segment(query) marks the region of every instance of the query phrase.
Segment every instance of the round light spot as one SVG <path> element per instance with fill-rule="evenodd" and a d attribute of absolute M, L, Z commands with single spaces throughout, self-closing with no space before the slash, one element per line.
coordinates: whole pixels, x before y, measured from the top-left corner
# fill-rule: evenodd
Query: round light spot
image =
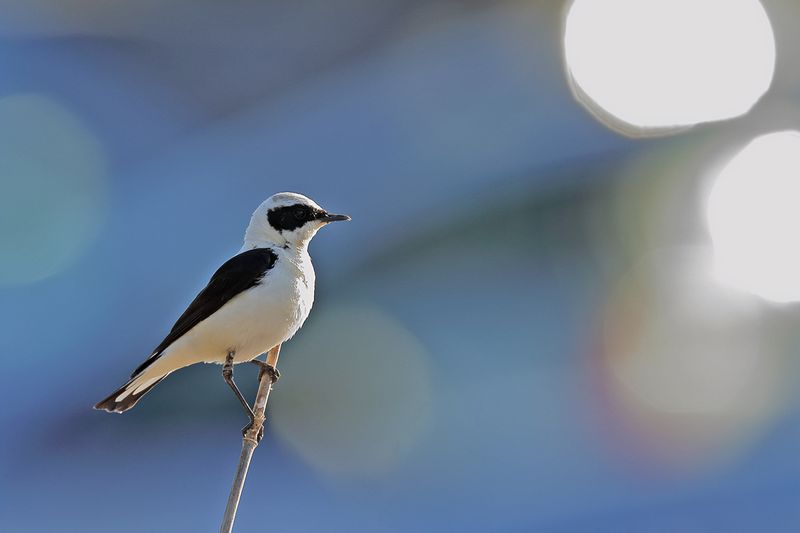
<path fill-rule="evenodd" d="M 286 345 L 280 364 L 283 378 L 270 406 L 271 427 L 312 465 L 329 474 L 356 477 L 370 477 L 391 470 L 415 444 L 430 421 L 431 389 L 424 349 L 406 329 L 375 308 L 350 306 L 317 311 L 298 339 Z"/>
<path fill-rule="evenodd" d="M 63 269 L 76 259 L 98 230 L 105 203 L 105 163 L 99 143 L 74 114 L 50 98 L 34 94 L 23 94 L 0 98 L 0 180 L 2 193 L 0 197 L 0 248 L 3 252 L 3 260 L 0 264 L 0 285 L 24 284 L 43 279 Z"/>
<path fill-rule="evenodd" d="M 710 250 L 668 248 L 647 257 L 626 277 L 615 292 L 605 313 L 603 347 L 599 360 L 605 396 L 610 400 L 609 410 L 616 420 L 614 438 L 626 440 L 644 455 L 675 465 L 692 466 L 713 465 L 742 451 L 779 413 L 791 385 L 790 358 L 787 349 L 792 332 L 781 323 L 773 321 L 753 299 L 714 284 L 709 274 Z"/>
<path fill-rule="evenodd" d="M 727 119 L 746 113 L 770 87 L 775 67 L 775 40 L 767 14 L 758 0 L 574 0 L 566 16 L 564 39 L 566 65 L 579 101 L 608 125 L 626 134 L 639 135 L 667 132 L 705 122 Z"/>
<path fill-rule="evenodd" d="M 721 171 L 712 187 L 707 206 L 707 218 L 715 252 L 715 270 L 720 281 L 775 302 L 800 301 L 800 248 L 796 239 L 800 226 L 800 132 L 784 131 L 758 137 L 738 153 Z"/>

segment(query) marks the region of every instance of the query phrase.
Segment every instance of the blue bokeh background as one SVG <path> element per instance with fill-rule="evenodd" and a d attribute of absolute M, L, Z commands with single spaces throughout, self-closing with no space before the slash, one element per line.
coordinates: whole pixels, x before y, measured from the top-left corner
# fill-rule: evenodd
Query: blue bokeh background
<path fill-rule="evenodd" d="M 716 315 L 682 319 L 685 257 L 709 245 L 701 210 L 707 168 L 759 132 L 798 126 L 800 69 L 796 28 L 800 10 L 793 0 L 764 0 L 776 33 L 779 59 L 772 91 L 745 117 L 658 139 L 626 139 L 600 123 L 572 97 L 561 61 L 562 1 L 317 0 L 306 2 L 0 0 L 0 352 L 2 359 L 0 528 L 4 531 L 216 531 L 238 457 L 244 416 L 215 367 L 200 365 L 174 374 L 132 411 L 118 417 L 90 410 L 146 357 L 219 264 L 238 250 L 250 213 L 264 198 L 283 189 L 305 193 L 333 211 L 351 214 L 354 222 L 325 229 L 310 247 L 318 273 L 316 307 L 302 333 L 284 347 L 265 440 L 256 452 L 237 519 L 237 531 L 306 531 L 791 532 L 800 530 L 800 370 L 797 308 L 736 299 Z M 675 374 L 655 364 L 656 381 L 689 400 L 677 411 L 653 401 L 633 370 L 686 352 L 687 342 L 710 358 Z M 726 360 L 743 347 L 759 354 L 745 374 L 729 377 Z M 255 394 L 256 369 L 241 368 L 237 380 L 249 396 Z M 651 346 L 645 333 L 655 323 L 670 341 Z M 704 403 L 706 386 L 724 395 L 725 403 Z"/>

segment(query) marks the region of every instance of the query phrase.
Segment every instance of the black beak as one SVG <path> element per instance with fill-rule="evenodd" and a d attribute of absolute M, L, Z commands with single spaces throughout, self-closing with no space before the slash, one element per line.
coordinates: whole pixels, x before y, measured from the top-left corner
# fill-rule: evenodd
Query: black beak
<path fill-rule="evenodd" d="M 325 213 L 318 219 L 326 223 L 337 221 L 350 221 L 351 217 L 347 215 L 335 214 Z"/>

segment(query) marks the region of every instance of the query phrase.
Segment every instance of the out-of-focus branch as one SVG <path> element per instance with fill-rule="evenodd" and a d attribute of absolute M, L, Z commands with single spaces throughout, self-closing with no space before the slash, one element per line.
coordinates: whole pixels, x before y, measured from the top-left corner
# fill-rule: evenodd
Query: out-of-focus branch
<path fill-rule="evenodd" d="M 222 524 L 220 528 L 220 533 L 231 533 L 243 488 L 253 453 L 259 442 L 258 436 L 264 425 L 265 419 L 265 411 L 272 386 L 272 379 L 268 372 L 261 372 L 259 385 L 253 410 L 255 414 L 255 419 L 253 424 L 243 436 L 242 451 L 227 504 Z M 267 355 L 267 364 L 276 367 L 280 351 L 280 344 L 269 351 Z"/>

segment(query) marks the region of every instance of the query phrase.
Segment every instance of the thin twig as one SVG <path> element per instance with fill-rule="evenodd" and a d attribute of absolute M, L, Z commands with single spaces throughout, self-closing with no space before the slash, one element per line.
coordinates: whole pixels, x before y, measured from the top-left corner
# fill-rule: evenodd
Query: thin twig
<path fill-rule="evenodd" d="M 265 418 L 265 410 L 272 386 L 271 376 L 266 372 L 262 372 L 253 410 L 255 414 L 255 421 L 243 437 L 242 449 L 232 488 L 228 500 L 223 520 L 220 529 L 220 533 L 231 533 L 244 484 L 254 450 L 258 445 L 258 434 L 264 424 Z M 267 355 L 267 364 L 276 367 L 280 351 L 280 344 L 269 351 Z"/>

